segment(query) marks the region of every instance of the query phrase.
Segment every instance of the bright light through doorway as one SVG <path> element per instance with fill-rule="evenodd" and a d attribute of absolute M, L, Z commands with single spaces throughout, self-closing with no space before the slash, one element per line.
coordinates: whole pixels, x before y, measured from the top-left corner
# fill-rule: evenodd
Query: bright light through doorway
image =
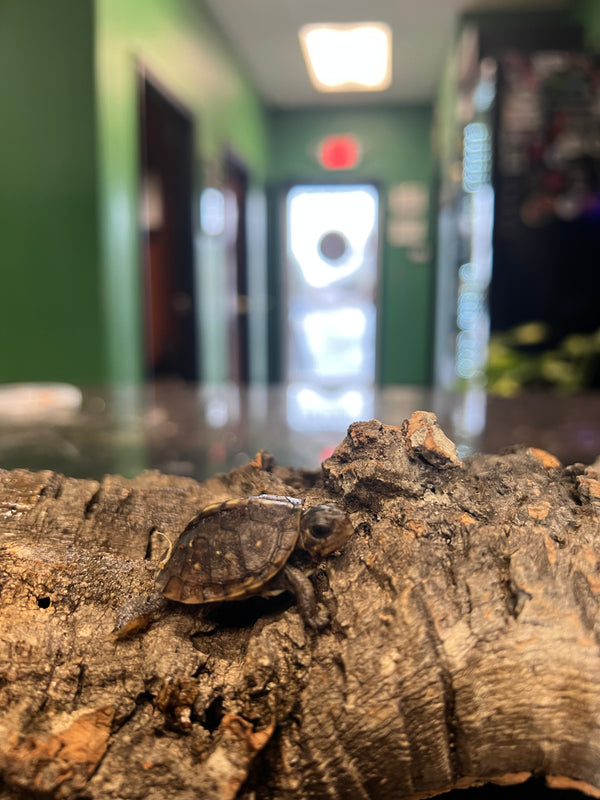
<path fill-rule="evenodd" d="M 292 256 L 296 261 L 307 284 L 317 289 L 327 287 L 344 280 L 365 265 L 365 246 L 376 225 L 377 207 L 377 193 L 373 186 L 354 186 L 308 187 L 293 188 L 288 195 L 289 245 Z M 325 235 L 334 231 L 338 234 L 344 248 L 336 259 L 325 258 L 320 245 Z"/>
<path fill-rule="evenodd" d="M 287 195 L 287 245 L 285 278 L 287 318 L 286 331 L 286 378 L 288 382 L 288 423 L 296 429 L 326 429 L 333 425 L 337 427 L 367 413 L 375 379 L 376 349 L 376 308 L 378 245 L 378 193 L 376 187 L 368 184 L 354 185 L 294 186 Z"/>

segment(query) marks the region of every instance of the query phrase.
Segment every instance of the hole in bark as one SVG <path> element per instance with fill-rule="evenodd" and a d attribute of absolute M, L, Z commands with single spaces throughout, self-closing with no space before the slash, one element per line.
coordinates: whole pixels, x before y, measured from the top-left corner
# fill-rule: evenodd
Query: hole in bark
<path fill-rule="evenodd" d="M 37 598 L 37 603 L 40 609 L 48 609 L 51 603 L 50 597 L 44 596 L 42 597 Z"/>
<path fill-rule="evenodd" d="M 218 728 L 224 715 L 223 704 L 223 697 L 219 695 L 210 702 L 205 711 L 205 721 L 204 725 L 207 730 L 213 732 Z"/>
<path fill-rule="evenodd" d="M 144 703 L 154 704 L 154 696 L 148 691 L 143 691 L 138 694 L 135 698 L 135 703 L 138 707 Z"/>

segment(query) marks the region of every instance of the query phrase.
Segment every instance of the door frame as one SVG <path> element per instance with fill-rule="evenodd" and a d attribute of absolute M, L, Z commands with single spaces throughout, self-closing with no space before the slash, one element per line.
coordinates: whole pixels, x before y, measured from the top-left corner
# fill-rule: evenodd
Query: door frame
<path fill-rule="evenodd" d="M 181 323 L 188 350 L 185 358 L 181 376 L 185 380 L 198 381 L 200 377 L 198 309 L 196 299 L 196 257 L 194 243 L 195 142 L 197 138 L 197 120 L 195 115 L 166 83 L 143 62 L 138 60 L 136 64 L 136 83 L 139 155 L 138 160 L 138 212 L 142 210 L 142 197 L 145 168 L 148 159 L 145 120 L 145 107 L 148 90 L 158 96 L 168 109 L 182 119 L 188 130 L 185 156 L 189 166 L 184 192 L 189 196 L 185 203 L 189 210 L 189 218 L 185 224 L 186 229 L 180 239 L 180 245 L 184 253 L 183 257 L 184 267 L 178 271 L 176 278 L 178 283 L 183 275 L 183 286 L 188 290 L 184 293 L 189 296 L 190 309 L 189 314 Z M 143 372 L 147 378 L 156 377 L 149 359 L 147 339 L 148 327 L 153 324 L 149 306 L 151 299 L 151 289 L 148 278 L 150 231 L 144 230 L 138 220 L 138 230 L 140 242 L 140 273 L 142 344 Z"/>

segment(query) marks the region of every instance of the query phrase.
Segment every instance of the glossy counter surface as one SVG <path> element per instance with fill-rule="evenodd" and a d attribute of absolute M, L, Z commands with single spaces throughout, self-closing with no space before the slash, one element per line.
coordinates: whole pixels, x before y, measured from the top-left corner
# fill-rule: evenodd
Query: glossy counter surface
<path fill-rule="evenodd" d="M 342 394 L 317 387 L 264 386 L 241 389 L 235 386 L 198 387 L 169 383 L 130 388 L 89 388 L 73 393 L 68 401 L 59 402 L 56 387 L 33 389 L 33 403 L 2 403 L 2 394 L 10 387 L 0 387 L 0 468 L 51 469 L 75 477 L 98 478 L 107 473 L 120 473 L 130 478 L 148 468 L 202 479 L 248 461 L 260 448 L 271 452 L 279 464 L 315 469 L 343 438 L 350 421 L 374 418 L 397 426 L 417 409 L 434 411 L 447 435 L 456 443 L 463 457 L 474 451 L 497 452 L 516 443 L 548 449 L 565 464 L 580 461 L 589 465 L 600 455 L 600 394 L 561 396 L 546 393 L 507 399 L 487 397 L 483 394 L 445 395 L 413 387 L 391 387 L 379 390 L 353 389 Z"/>

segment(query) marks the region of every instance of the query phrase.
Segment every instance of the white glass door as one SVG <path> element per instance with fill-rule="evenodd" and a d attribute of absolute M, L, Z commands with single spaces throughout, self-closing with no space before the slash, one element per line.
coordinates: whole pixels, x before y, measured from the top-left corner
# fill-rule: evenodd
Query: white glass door
<path fill-rule="evenodd" d="M 378 191 L 373 185 L 308 186 L 299 185 L 292 188 L 287 195 L 287 236 L 285 281 L 286 335 L 286 379 L 288 383 L 288 421 L 296 427 L 311 427 L 323 425 L 329 416 L 355 418 L 365 415 L 364 396 L 372 396 L 376 367 L 376 304 L 378 245 Z"/>

